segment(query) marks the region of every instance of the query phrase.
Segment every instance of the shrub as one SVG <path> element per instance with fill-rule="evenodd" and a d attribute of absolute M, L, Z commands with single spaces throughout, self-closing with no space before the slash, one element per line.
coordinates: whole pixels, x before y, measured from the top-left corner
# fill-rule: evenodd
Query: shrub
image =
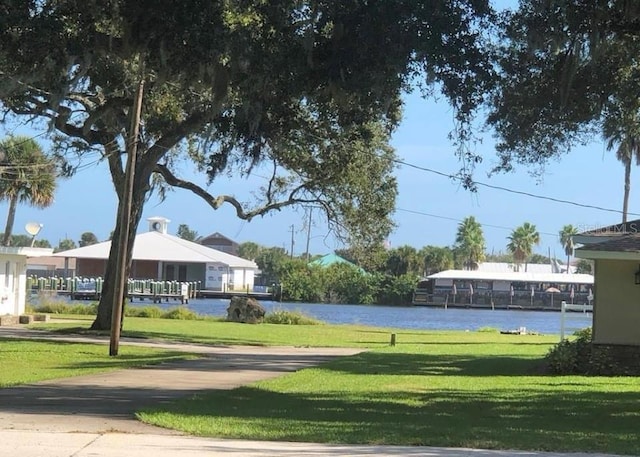
<path fill-rule="evenodd" d="M 301 312 L 281 310 L 276 310 L 266 314 L 264 321 L 266 323 L 274 324 L 297 325 L 317 325 L 322 324 L 322 321 L 316 319 L 308 316 Z"/>
<path fill-rule="evenodd" d="M 182 307 L 177 307 L 179 308 L 174 308 L 162 314 L 160 317 L 164 319 L 189 320 L 196 320 L 200 317 L 196 313 L 186 308 Z"/>
<path fill-rule="evenodd" d="M 550 350 L 545 357 L 548 371 L 557 374 L 583 374 L 589 371 L 589 362 L 591 358 L 592 343 L 592 335 L 591 328 L 587 328 L 574 332 L 572 341 L 565 339 L 552 348 Z"/>
<path fill-rule="evenodd" d="M 97 303 L 81 304 L 73 304 L 75 305 L 60 301 L 45 301 L 47 302 L 36 305 L 30 305 L 28 309 L 29 312 L 53 314 L 64 314 L 87 315 L 93 315 L 97 314 Z"/>
<path fill-rule="evenodd" d="M 130 317 L 156 318 L 160 318 L 163 314 L 163 310 L 156 306 L 135 307 L 127 306 L 125 309 L 125 316 Z"/>

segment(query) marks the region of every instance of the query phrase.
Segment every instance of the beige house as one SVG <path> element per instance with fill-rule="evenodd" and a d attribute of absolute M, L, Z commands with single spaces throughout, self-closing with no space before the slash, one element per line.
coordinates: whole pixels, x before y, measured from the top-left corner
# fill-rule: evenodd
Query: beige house
<path fill-rule="evenodd" d="M 26 283 L 27 257 L 38 257 L 51 255 L 53 249 L 25 247 L 0 247 L 0 316 L 8 315 L 13 316 L 19 316 L 25 312 L 27 288 Z"/>
<path fill-rule="evenodd" d="M 640 346 L 640 230 L 640 219 L 626 223 L 603 227 L 576 235 L 574 240 L 585 245 L 575 250 L 575 257 L 594 260 L 594 292 L 595 304 L 593 312 L 593 340 L 594 344 Z"/>

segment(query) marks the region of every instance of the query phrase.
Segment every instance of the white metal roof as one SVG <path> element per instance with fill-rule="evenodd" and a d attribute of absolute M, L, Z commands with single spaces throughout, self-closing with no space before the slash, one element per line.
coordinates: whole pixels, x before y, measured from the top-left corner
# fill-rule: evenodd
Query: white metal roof
<path fill-rule="evenodd" d="M 495 272 L 475 270 L 447 270 L 426 277 L 432 279 L 472 280 L 491 281 L 527 282 L 536 283 L 562 283 L 585 284 L 594 284 L 593 276 L 589 274 L 585 274 L 547 273 L 517 272 Z"/>
<path fill-rule="evenodd" d="M 513 263 L 503 262 L 483 262 L 479 264 L 477 271 L 503 273 L 515 272 L 517 266 Z M 529 263 L 520 265 L 520 272 L 536 273 L 554 273 L 554 267 L 551 263 L 541 264 L 537 264 Z M 557 268 L 566 269 L 566 265 L 560 262 L 556 261 L 557 264 Z M 574 267 L 571 267 L 573 272 Z M 556 269 L 557 273 L 560 270 Z"/>
<path fill-rule="evenodd" d="M 134 260 L 144 260 L 183 263 L 208 263 L 219 262 L 235 268 L 242 268 L 257 269 L 257 263 L 223 252 L 168 234 L 155 231 L 151 231 L 135 236 L 132 256 Z M 112 241 L 108 241 L 84 247 L 56 253 L 54 256 L 61 257 L 95 259 L 108 259 Z"/>

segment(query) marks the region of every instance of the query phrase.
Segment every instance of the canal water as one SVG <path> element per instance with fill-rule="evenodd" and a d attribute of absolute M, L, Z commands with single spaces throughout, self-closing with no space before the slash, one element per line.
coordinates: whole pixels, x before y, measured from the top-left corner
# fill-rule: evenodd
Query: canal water
<path fill-rule="evenodd" d="M 297 311 L 331 324 L 349 324 L 406 329 L 457 330 L 475 331 L 479 329 L 489 327 L 504 331 L 515 330 L 525 327 L 527 331 L 545 334 L 560 334 L 561 313 L 552 311 L 496 310 L 484 309 L 442 308 L 415 306 L 408 307 L 367 305 L 307 304 L 260 301 L 267 311 L 280 310 Z M 229 300 L 217 299 L 191 299 L 186 307 L 199 314 L 222 317 L 226 316 Z M 575 331 L 592 325 L 592 313 L 570 312 L 565 314 L 565 333 L 570 334 Z M 177 302 L 169 302 L 153 305 L 165 308 L 172 308 L 178 306 Z M 130 306 L 151 306 L 150 302 L 133 302 Z"/>

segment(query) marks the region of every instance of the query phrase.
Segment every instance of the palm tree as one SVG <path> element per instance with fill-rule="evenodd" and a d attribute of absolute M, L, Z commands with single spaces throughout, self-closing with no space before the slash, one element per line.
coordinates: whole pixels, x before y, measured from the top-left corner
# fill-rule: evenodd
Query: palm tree
<path fill-rule="evenodd" d="M 426 276 L 450 269 L 454 267 L 453 253 L 449 247 L 431 246 L 424 246 L 419 253 L 424 262 L 424 275 Z"/>
<path fill-rule="evenodd" d="M 603 128 L 604 135 L 607 140 L 607 150 L 611 150 L 617 146 L 616 151 L 616 158 L 623 163 L 625 168 L 624 177 L 624 188 L 622 218 L 622 224 L 627 222 L 628 205 L 630 192 L 630 177 L 632 164 L 640 165 L 640 123 L 637 112 L 632 110 L 626 111 L 620 106 L 617 113 L 614 113 L 606 119 Z"/>
<path fill-rule="evenodd" d="M 567 257 L 567 268 L 566 272 L 569 273 L 570 271 L 569 264 L 570 266 L 570 258 L 573 254 L 574 246 L 573 238 L 578 232 L 577 228 L 569 224 L 563 226 L 559 232 L 560 242 L 562 246 Z"/>
<path fill-rule="evenodd" d="M 456 252 L 463 260 L 464 267 L 470 269 L 477 269 L 479 265 L 485 258 L 485 240 L 481 225 L 473 216 L 469 216 L 462 221 L 458 226 L 454 247 Z"/>
<path fill-rule="evenodd" d="M 56 186 L 56 165 L 49 157 L 45 155 L 40 146 L 32 138 L 17 136 L 8 138 L 0 143 L 0 149 L 4 155 L 2 165 L 0 169 L 0 200 L 9 200 L 9 208 L 2 242 L 2 246 L 9 246 L 18 202 L 27 203 L 35 207 L 44 208 L 49 206 L 53 203 Z"/>
<path fill-rule="evenodd" d="M 526 261 L 532 253 L 533 246 L 538 245 L 540 241 L 540 237 L 535 225 L 528 222 L 526 222 L 521 226 L 517 227 L 508 238 L 509 242 L 507 248 L 513 255 L 516 266 L 517 264 L 516 271 L 519 271 L 519 266 L 523 263 L 525 263 L 525 272 L 526 270 Z"/>

